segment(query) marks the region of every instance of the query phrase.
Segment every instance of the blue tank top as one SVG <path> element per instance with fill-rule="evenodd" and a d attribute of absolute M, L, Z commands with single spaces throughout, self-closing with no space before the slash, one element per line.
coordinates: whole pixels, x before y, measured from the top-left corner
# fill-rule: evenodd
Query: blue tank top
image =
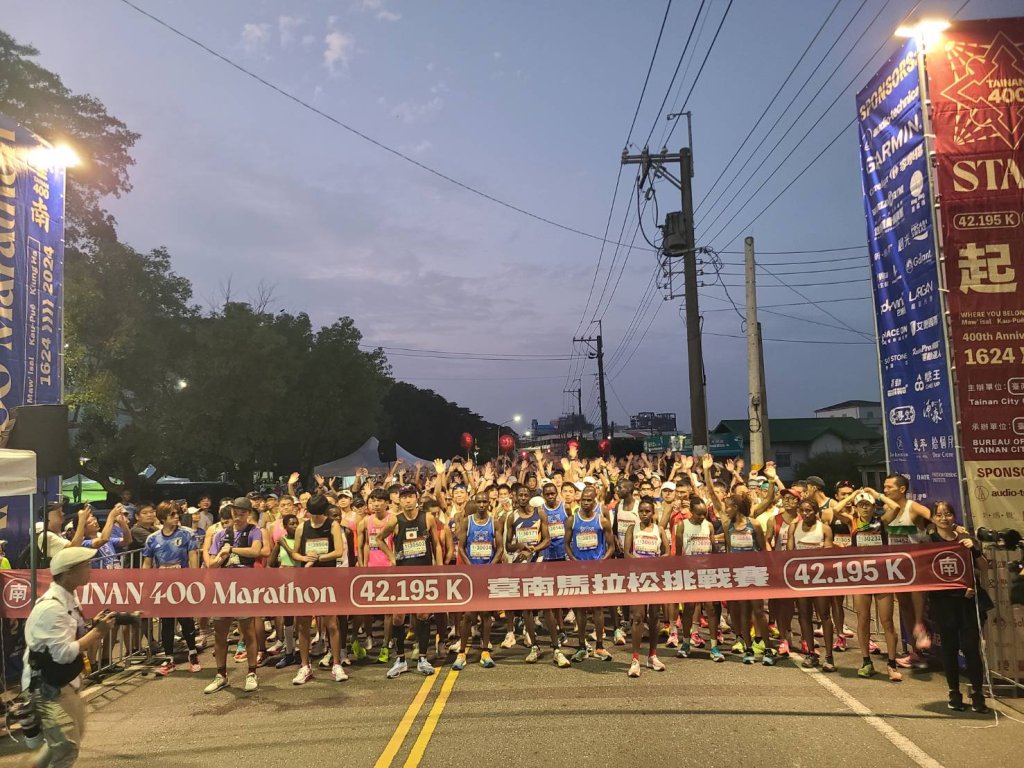
<path fill-rule="evenodd" d="M 729 524 L 729 551 L 738 553 L 747 552 L 754 552 L 758 551 L 757 541 L 754 535 L 754 527 L 752 522 L 748 518 L 744 527 L 738 530 L 734 528 L 732 523 Z"/>
<path fill-rule="evenodd" d="M 602 525 L 602 517 L 600 513 L 595 513 L 592 519 L 587 520 L 578 514 L 574 517 L 570 545 L 573 556 L 578 560 L 599 560 L 604 557 L 606 549 L 605 534 Z"/>
<path fill-rule="evenodd" d="M 469 563 L 476 565 L 489 564 L 493 558 L 495 547 L 494 543 L 495 537 L 493 517 L 489 517 L 486 523 L 481 524 L 477 523 L 474 515 L 469 518 L 468 524 L 466 548 L 469 555 Z"/>
<path fill-rule="evenodd" d="M 558 561 L 565 559 L 565 528 L 568 517 L 564 509 L 564 505 L 560 504 L 557 508 L 551 510 L 544 508 L 547 514 L 550 543 L 548 548 L 544 553 L 544 559 Z"/>

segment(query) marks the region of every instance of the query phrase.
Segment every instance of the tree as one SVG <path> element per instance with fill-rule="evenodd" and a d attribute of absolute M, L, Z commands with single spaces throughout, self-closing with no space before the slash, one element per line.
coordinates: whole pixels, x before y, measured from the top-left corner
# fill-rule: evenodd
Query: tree
<path fill-rule="evenodd" d="M 830 495 L 839 481 L 848 481 L 859 486 L 860 482 L 860 473 L 856 467 L 865 459 L 862 454 L 851 451 L 827 452 L 815 455 L 804 462 L 796 466 L 795 471 L 797 478 L 802 479 L 811 476 L 818 476 L 825 482 L 825 493 Z"/>
<path fill-rule="evenodd" d="M 497 454 L 498 425 L 486 421 L 477 414 L 448 400 L 429 389 L 421 389 L 405 382 L 394 382 L 382 403 L 380 438 L 385 443 L 396 442 L 415 455 L 428 459 L 465 454 L 460 442 L 461 434 L 467 431 L 474 436 L 480 449 L 481 458 L 491 458 Z"/>

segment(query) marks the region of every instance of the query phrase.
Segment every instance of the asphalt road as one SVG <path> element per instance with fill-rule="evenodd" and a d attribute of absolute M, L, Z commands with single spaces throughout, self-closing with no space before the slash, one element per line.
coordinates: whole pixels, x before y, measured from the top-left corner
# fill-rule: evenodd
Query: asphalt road
<path fill-rule="evenodd" d="M 230 667 L 231 688 L 210 696 L 201 691 L 213 674 L 208 666 L 196 676 L 180 670 L 165 678 L 141 676 L 89 690 L 90 723 L 79 765 L 91 768 L 209 766 L 374 766 L 593 765 L 611 766 L 639 764 L 684 766 L 765 765 L 806 766 L 1000 766 L 1020 763 L 1024 715 L 1008 705 L 993 705 L 1015 719 L 948 712 L 942 673 L 906 673 L 904 683 L 892 684 L 882 675 L 866 681 L 855 676 L 860 654 L 854 649 L 837 655 L 837 674 L 802 671 L 794 659 L 773 668 L 743 665 L 737 655 L 715 665 L 698 651 L 693 659 L 677 659 L 664 648 L 665 673 L 646 670 L 639 679 L 627 679 L 627 649 L 613 647 L 614 661 L 589 660 L 566 671 L 555 668 L 548 651 L 537 665 L 524 664 L 525 648 L 496 652 L 496 669 L 480 669 L 473 654 L 467 669 L 457 674 L 445 666 L 429 679 L 412 672 L 394 681 L 384 679 L 385 666 L 367 661 L 349 668 L 350 681 L 335 684 L 325 671 L 301 688 L 290 684 L 295 668 L 261 670 L 259 692 L 243 694 L 244 666 Z M 0 765 L 20 765 L 19 753 L 9 743 L 0 748 Z"/>

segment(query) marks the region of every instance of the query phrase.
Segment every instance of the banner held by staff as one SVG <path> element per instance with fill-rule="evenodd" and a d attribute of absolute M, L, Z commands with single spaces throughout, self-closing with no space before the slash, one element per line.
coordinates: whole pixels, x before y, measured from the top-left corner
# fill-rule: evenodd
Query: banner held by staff
<path fill-rule="evenodd" d="M 97 570 L 78 594 L 85 614 L 91 616 L 100 610 L 139 611 L 150 617 L 357 615 L 407 612 L 487 611 L 774 598 L 859 593 L 885 593 L 969 588 L 974 584 L 972 558 L 962 545 L 939 544 L 909 548 L 877 547 L 599 561 L 426 568 L 341 568 Z M 30 611 L 27 571 L 1 571 L 0 617 L 21 618 Z M 45 589 L 47 572 L 39 573 Z"/>

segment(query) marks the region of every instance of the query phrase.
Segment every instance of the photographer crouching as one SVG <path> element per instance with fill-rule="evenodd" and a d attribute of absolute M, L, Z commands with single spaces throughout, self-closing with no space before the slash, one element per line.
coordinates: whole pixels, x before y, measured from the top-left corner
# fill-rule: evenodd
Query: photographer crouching
<path fill-rule="evenodd" d="M 132 616 L 101 611 L 88 629 L 74 591 L 89 582 L 91 574 L 90 560 L 98 553 L 94 548 L 67 546 L 51 558 L 50 569 L 53 579 L 51 586 L 36 602 L 26 622 L 25 635 L 26 646 L 22 686 L 31 702 L 21 719 L 25 743 L 30 748 L 40 747 L 30 764 L 38 768 L 62 768 L 75 764 L 85 729 L 85 705 L 78 693 L 85 664 L 83 656 L 97 647 L 113 625 Z M 34 710 L 35 722 L 30 716 Z"/>

